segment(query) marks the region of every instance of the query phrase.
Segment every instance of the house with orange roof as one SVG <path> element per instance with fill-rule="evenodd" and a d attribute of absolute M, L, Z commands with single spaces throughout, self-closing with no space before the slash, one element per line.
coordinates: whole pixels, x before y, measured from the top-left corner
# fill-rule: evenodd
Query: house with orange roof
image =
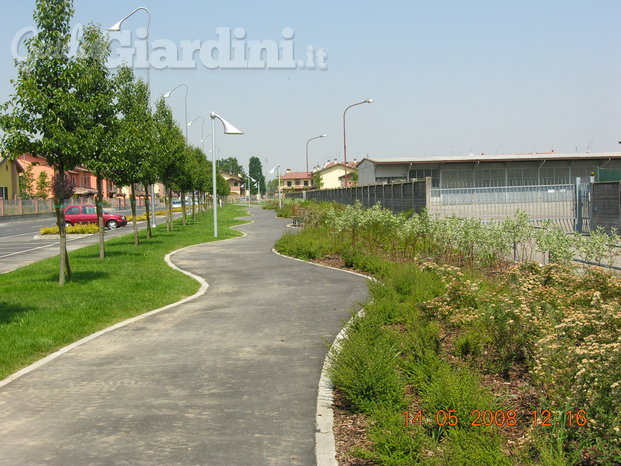
<path fill-rule="evenodd" d="M 286 173 L 281 176 L 281 182 L 280 187 L 282 191 L 287 192 L 296 192 L 310 189 L 312 185 L 312 173 L 308 172 L 294 172 L 289 169 L 287 169 Z"/>
<path fill-rule="evenodd" d="M 356 166 L 357 164 L 356 160 L 347 163 L 347 165 L 343 162 L 339 162 L 335 159 L 334 161 L 328 161 L 321 167 L 317 167 L 314 172 L 315 177 L 317 173 L 321 176 L 322 184 L 322 189 L 332 189 L 347 186 L 351 186 L 354 184 L 355 174 L 357 170 Z"/>

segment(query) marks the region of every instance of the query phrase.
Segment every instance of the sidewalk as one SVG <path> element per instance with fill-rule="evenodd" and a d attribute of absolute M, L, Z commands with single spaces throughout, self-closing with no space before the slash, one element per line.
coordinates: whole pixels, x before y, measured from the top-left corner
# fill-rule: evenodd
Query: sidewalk
<path fill-rule="evenodd" d="M 249 235 L 241 238 L 191 247 L 171 257 L 177 266 L 204 278 L 211 284 L 205 295 L 175 308 L 110 332 L 69 352 L 0 389 L 0 464 L 193 464 L 236 465 L 265 464 L 314 464 L 315 414 L 318 382 L 327 347 L 349 316 L 348 309 L 368 296 L 365 280 L 361 277 L 284 258 L 272 253 L 273 242 L 283 233 L 286 221 L 274 218 L 274 212 L 251 208 L 255 223 L 239 227 Z"/>

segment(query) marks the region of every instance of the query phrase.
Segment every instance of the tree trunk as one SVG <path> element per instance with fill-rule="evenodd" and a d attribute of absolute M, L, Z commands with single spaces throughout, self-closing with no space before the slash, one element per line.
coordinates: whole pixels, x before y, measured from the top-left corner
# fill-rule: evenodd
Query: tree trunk
<path fill-rule="evenodd" d="M 192 196 L 192 220 L 195 221 L 196 219 L 196 193 L 193 189 Z"/>
<path fill-rule="evenodd" d="M 169 232 L 173 230 L 173 219 L 172 198 L 172 190 L 173 189 L 169 188 L 167 189 L 168 195 L 168 217 L 167 221 L 168 229 Z"/>
<path fill-rule="evenodd" d="M 133 219 L 132 221 L 134 234 L 134 245 L 138 247 L 140 243 L 136 217 L 137 217 L 136 203 L 135 184 L 132 183 L 130 193 L 130 202 Z"/>
<path fill-rule="evenodd" d="M 99 257 L 101 260 L 105 259 L 105 244 L 104 233 L 103 210 L 103 189 L 102 176 L 98 173 L 96 178 L 97 188 L 97 193 L 96 208 L 98 221 L 99 231 Z"/>
<path fill-rule="evenodd" d="M 147 239 L 151 239 L 153 237 L 151 225 L 150 201 L 149 190 L 149 186 L 146 184 L 144 184 L 145 194 L 145 204 L 147 223 Z"/>
<path fill-rule="evenodd" d="M 57 171 L 58 180 L 55 187 L 54 198 L 54 205 L 60 238 L 60 253 L 59 276 L 59 286 L 64 286 L 66 282 L 71 280 L 71 271 L 66 246 L 67 241 L 66 234 L 66 226 L 65 222 L 63 204 L 65 188 L 65 174 L 64 169 L 61 165 Z"/>
<path fill-rule="evenodd" d="M 181 192 L 182 215 L 183 219 L 183 225 L 186 226 L 187 222 L 187 212 L 186 205 L 185 192 Z"/>

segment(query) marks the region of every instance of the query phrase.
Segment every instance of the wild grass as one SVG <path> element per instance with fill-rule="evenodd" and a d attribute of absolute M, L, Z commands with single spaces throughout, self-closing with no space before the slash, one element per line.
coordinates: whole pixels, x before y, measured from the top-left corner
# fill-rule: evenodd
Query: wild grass
<path fill-rule="evenodd" d="M 178 221 L 174 232 L 166 232 L 165 226 L 157 226 L 153 240 L 147 240 L 145 232 L 141 232 L 141 246 L 133 246 L 133 234 L 111 239 L 106 242 L 107 256 L 103 261 L 98 258 L 98 247 L 94 245 L 70 253 L 74 279 L 64 287 L 58 287 L 58 258 L 51 258 L 0 276 L 0 379 L 66 345 L 115 323 L 174 302 L 196 292 L 199 286 L 196 281 L 170 268 L 163 259 L 166 254 L 180 248 L 214 240 L 212 215 L 201 215 L 184 226 Z M 233 238 L 241 234 L 229 227 L 245 222 L 235 219 L 247 212 L 243 207 L 227 206 L 219 211 L 219 239 Z"/>

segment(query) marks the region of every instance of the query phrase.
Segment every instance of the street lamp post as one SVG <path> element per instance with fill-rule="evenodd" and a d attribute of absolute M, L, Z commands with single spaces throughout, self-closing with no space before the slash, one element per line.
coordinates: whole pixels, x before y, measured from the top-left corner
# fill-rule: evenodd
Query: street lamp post
<path fill-rule="evenodd" d="M 212 186 L 213 217 L 214 227 L 214 237 L 218 238 L 217 207 L 217 191 L 216 187 L 217 183 L 216 166 L 217 161 L 215 151 L 215 120 L 218 119 L 223 124 L 224 130 L 224 134 L 242 135 L 244 133 L 235 127 L 213 111 L 210 115 L 212 122 Z"/>
<path fill-rule="evenodd" d="M 325 134 L 323 134 L 309 139 L 308 139 L 306 143 L 306 172 L 308 177 L 310 173 L 309 170 L 308 162 L 309 158 L 308 153 L 308 149 L 309 143 L 313 140 L 323 138 L 328 136 Z"/>
<path fill-rule="evenodd" d="M 188 128 L 191 124 L 188 124 L 188 100 L 189 86 L 185 83 L 181 83 L 163 95 L 164 98 L 166 99 L 170 98 L 172 93 L 176 90 L 181 87 L 185 87 L 185 99 L 184 103 L 185 117 L 185 134 L 186 144 L 188 141 Z"/>
<path fill-rule="evenodd" d="M 205 119 L 202 115 L 197 117 L 188 123 L 187 122 L 187 127 L 191 127 L 194 123 L 200 119 L 202 120 L 201 131 L 201 138 L 200 143 L 203 150 L 204 152 L 204 142 L 209 136 L 210 135 L 205 136 L 204 134 L 205 124 Z"/>
<path fill-rule="evenodd" d="M 279 202 L 279 208 L 282 208 L 282 203 L 281 188 L 280 184 L 281 184 L 280 170 L 279 169 L 280 165 L 278 164 L 272 169 L 271 169 L 269 173 L 272 174 L 276 171 L 277 171 L 278 181 L 278 186 L 277 191 Z"/>
<path fill-rule="evenodd" d="M 151 11 L 145 7 L 138 7 L 108 29 L 111 32 L 117 32 L 121 31 L 122 23 L 130 17 L 139 11 L 145 11 L 148 16 L 145 41 L 146 39 L 147 66 L 146 70 L 147 76 L 147 84 L 150 96 L 150 55 L 149 51 L 150 45 L 149 41 L 150 35 Z M 154 189 L 154 185 L 151 185 L 151 207 L 152 213 L 151 217 L 152 223 L 152 227 L 156 227 L 155 214 L 155 203 L 154 199 L 155 195 Z"/>
<path fill-rule="evenodd" d="M 255 181 L 250 175 L 248 175 L 249 183 L 247 183 L 248 185 L 248 205 L 250 206 L 251 191 L 252 183 L 256 183 L 256 179 Z"/>
<path fill-rule="evenodd" d="M 346 133 L 346 114 L 349 109 L 355 106 L 370 103 L 371 103 L 375 100 L 371 98 L 368 98 L 363 101 L 350 105 L 346 108 L 343 114 L 343 130 L 344 152 L 344 171 L 345 169 L 344 182 L 345 186 L 347 186 L 347 156 Z"/>

